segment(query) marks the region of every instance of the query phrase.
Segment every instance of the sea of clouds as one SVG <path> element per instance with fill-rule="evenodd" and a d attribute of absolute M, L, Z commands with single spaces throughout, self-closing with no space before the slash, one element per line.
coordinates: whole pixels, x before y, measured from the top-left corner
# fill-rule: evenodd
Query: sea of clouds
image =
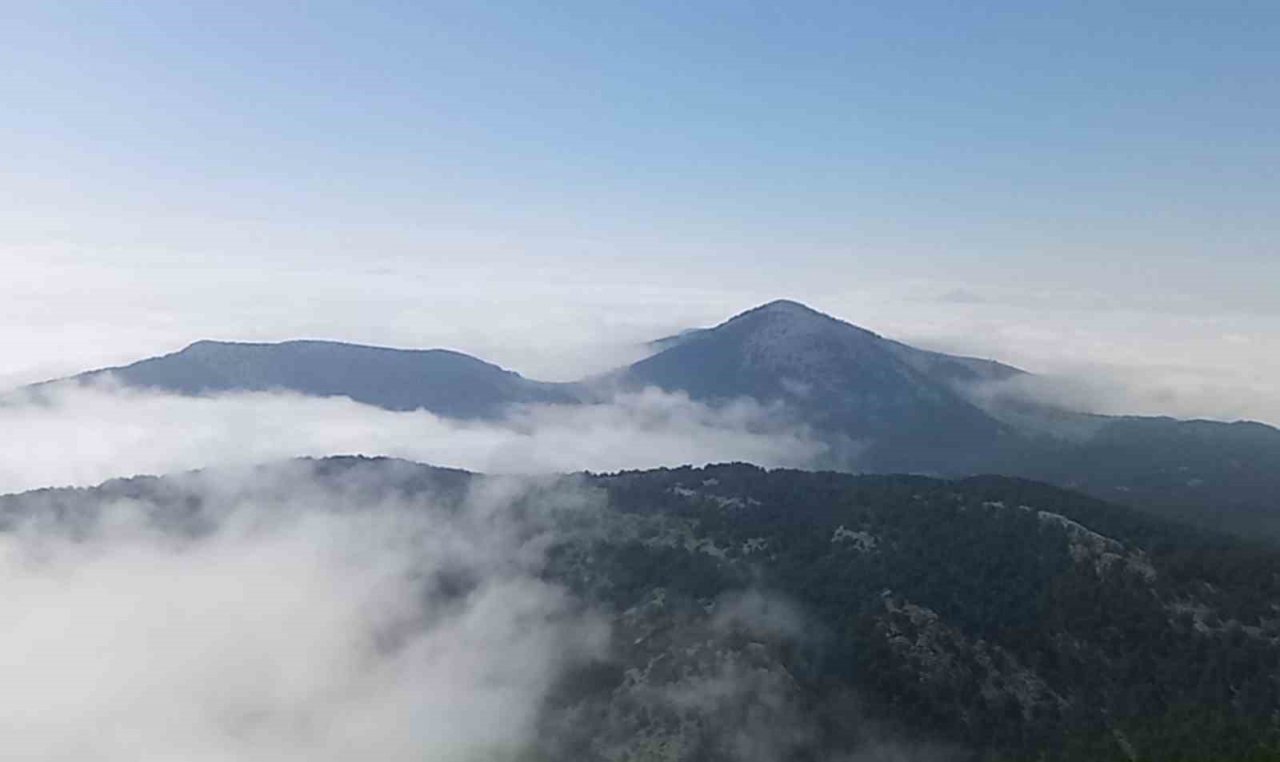
<path fill-rule="evenodd" d="M 513 408 L 504 420 L 483 422 L 449 420 L 424 411 L 393 412 L 339 398 L 318 398 L 282 393 L 239 393 L 208 397 L 190 397 L 101 386 L 47 386 L 38 393 L 8 395 L 0 405 L 0 494 L 47 486 L 92 485 L 112 477 L 165 473 L 217 465 L 248 464 L 301 456 L 341 454 L 383 455 L 489 473 L 542 473 L 584 470 L 603 471 L 741 460 L 768 466 L 800 466 L 812 461 L 824 448 L 803 430 L 788 425 L 775 411 L 746 401 L 713 409 L 678 395 L 649 390 L 590 405 L 532 405 Z"/>

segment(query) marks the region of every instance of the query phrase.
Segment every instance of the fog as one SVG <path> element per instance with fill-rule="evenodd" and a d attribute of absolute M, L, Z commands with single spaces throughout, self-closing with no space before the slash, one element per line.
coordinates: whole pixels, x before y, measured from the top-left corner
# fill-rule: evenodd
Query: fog
<path fill-rule="evenodd" d="M 614 522 L 602 494 L 581 481 L 540 476 L 426 480 L 422 469 L 399 461 L 289 462 L 263 467 L 224 467 L 71 495 L 36 494 L 6 504 L 0 541 L 0 595 L 5 599 L 5 626 L 0 629 L 0 728 L 6 755 L 35 762 L 179 760 L 196 762 L 399 761 L 498 762 L 577 758 L 584 741 L 598 757 L 663 748 L 691 760 L 713 750 L 722 759 L 774 762 L 823 748 L 821 721 L 777 655 L 788 648 L 820 645 L 826 635 L 790 600 L 762 589 L 728 590 L 713 601 L 683 601 L 677 614 L 660 588 L 625 613 L 578 598 L 548 575 L 547 552 L 556 543 L 605 538 Z M 838 721 L 857 739 L 853 754 L 831 757 L 832 762 L 953 759 L 896 737 L 863 718 L 856 701 L 838 707 Z M 609 663 L 630 667 L 619 687 L 582 694 L 583 705 L 556 698 L 584 667 Z M 644 651 L 656 625 L 660 659 Z"/>
<path fill-rule="evenodd" d="M 1248 385 L 1226 373 L 1215 373 L 1210 370 L 1168 368 L 1159 373 L 1140 372 L 1108 366 L 1065 368 L 1054 374 L 1020 376 L 963 390 L 981 404 L 999 409 L 1003 403 L 1028 402 L 1064 410 L 1112 416 L 1167 416 L 1186 419 L 1203 419 L 1227 421 L 1251 420 L 1280 426 L 1280 390 L 1273 389 L 1269 381 Z"/>
<path fill-rule="evenodd" d="M 740 460 L 768 466 L 801 466 L 820 454 L 822 446 L 769 409 L 747 402 L 714 409 L 656 390 L 620 395 L 611 402 L 591 405 L 533 405 L 516 408 L 500 422 L 460 422 L 423 411 L 394 412 L 356 403 L 346 398 L 317 398 L 275 393 L 241 393 L 212 397 L 189 397 L 100 386 L 48 388 L 37 395 L 11 395 L 0 408 L 0 493 L 54 485 L 91 485 L 112 477 L 164 473 L 215 465 L 246 464 L 291 457 L 342 454 L 383 455 L 489 473 L 528 473 L 614 470 Z"/>
<path fill-rule="evenodd" d="M 1221 420 L 1249 419 L 1280 426 L 1280 319 L 1273 310 L 1250 309 L 1243 305 L 1189 305 L 1175 300 L 1161 305 L 1153 298 L 1109 299 L 1097 294 L 1091 302 L 1082 296 L 1065 306 L 1057 305 L 1052 291 L 971 304 L 931 304 L 911 319 L 893 319 L 884 332 L 923 348 L 996 359 L 1036 374 L 1012 384 L 1020 393 L 1072 409 L 1114 415 L 1154 415 Z"/>
<path fill-rule="evenodd" d="M 175 351 L 199 339 L 262 341 L 314 338 L 410 348 L 447 348 L 466 352 L 540 380 L 574 380 L 639 359 L 649 351 L 646 342 L 687 328 L 714 325 L 745 309 L 779 297 L 793 298 L 873 331 L 920 347 L 996 359 L 1042 375 L 1069 379 L 1083 406 L 1108 412 L 1280 421 L 1280 316 L 1266 296 L 1267 273 L 1234 272 L 1151 292 L 1148 273 L 1129 273 L 1113 282 L 1083 273 L 1055 273 L 1033 289 L 1017 274 L 876 272 L 846 264 L 858 277 L 833 277 L 827 270 L 770 272 L 682 263 L 684 277 L 673 281 L 671 261 L 642 259 L 593 265 L 578 256 L 540 259 L 537 271 L 494 256 L 417 258 L 373 255 L 356 261 L 347 256 L 262 258 L 198 256 L 172 257 L 115 254 L 125 263 L 106 264 L 87 253 L 40 249 L 3 257 L 6 276 L 0 287 L 0 389 Z"/>
<path fill-rule="evenodd" d="M 619 282 L 596 283 L 584 269 L 546 262 L 539 278 L 462 258 L 427 267 L 375 257 L 356 265 L 345 258 L 316 261 L 208 260 L 194 256 L 130 260 L 127 266 L 100 264 L 92 256 L 62 256 L 43 250 L 12 256 L 0 247 L 4 275 L 0 295 L 0 389 L 40 381 L 174 351 L 197 340 L 270 341 L 311 338 L 407 348 L 444 348 L 462 351 L 541 380 L 573 380 L 643 358 L 648 341 L 709 320 L 719 321 L 744 306 L 740 297 L 712 288 Z"/>
<path fill-rule="evenodd" d="M 199 475 L 184 481 L 204 501 L 211 528 L 195 534 L 159 531 L 137 503 L 107 504 L 89 530 L 39 516 L 0 536 L 0 595 L 5 601 L 5 626 L 0 629 L 0 677 L 7 689 L 0 703 L 0 729 L 6 757 L 22 760 L 132 762 L 151 760 L 282 762 L 294 760 L 494 760 L 511 758 L 533 742 L 543 697 L 565 668 L 604 653 L 609 627 L 558 587 L 538 579 L 542 547 L 537 520 L 509 510 L 524 485 L 510 482 L 475 492 L 455 511 L 436 510 L 427 500 L 397 501 L 371 498 L 372 491 L 321 489 L 301 467 L 273 471 L 268 485 L 261 474 L 224 472 L 201 484 Z M 568 511 L 586 503 L 568 492 L 548 501 Z M 466 579 L 463 588 L 438 581 Z"/>

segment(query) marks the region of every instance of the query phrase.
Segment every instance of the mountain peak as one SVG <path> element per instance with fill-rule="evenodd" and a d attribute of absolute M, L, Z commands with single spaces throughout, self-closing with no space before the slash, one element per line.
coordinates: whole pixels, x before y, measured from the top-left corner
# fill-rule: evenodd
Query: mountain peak
<path fill-rule="evenodd" d="M 778 313 L 783 312 L 795 313 L 796 312 L 822 315 L 824 314 L 798 301 L 783 298 L 774 300 L 761 305 L 754 309 L 762 311 Z"/>
<path fill-rule="evenodd" d="M 753 315 L 763 316 L 836 320 L 830 316 L 797 301 L 786 299 L 777 299 L 747 310 L 735 316 L 726 322 L 730 322 Z"/>
<path fill-rule="evenodd" d="M 711 330 L 748 331 L 756 335 L 758 339 L 772 343 L 793 341 L 800 337 L 811 337 L 820 335 L 841 334 L 846 338 L 875 339 L 880 338 L 877 334 L 793 300 L 777 299 L 740 313 Z"/>

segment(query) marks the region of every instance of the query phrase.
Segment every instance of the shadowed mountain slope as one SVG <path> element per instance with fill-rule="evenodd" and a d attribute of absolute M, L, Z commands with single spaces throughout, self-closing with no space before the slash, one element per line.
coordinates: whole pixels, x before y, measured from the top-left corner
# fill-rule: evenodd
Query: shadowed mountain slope
<path fill-rule="evenodd" d="M 443 416 L 463 418 L 494 417 L 507 405 L 530 402 L 568 402 L 575 398 L 570 385 L 537 382 L 465 354 L 447 350 L 403 350 L 324 341 L 291 341 L 279 343 L 246 343 L 199 341 L 176 353 L 144 360 L 122 367 L 89 372 L 75 377 L 80 382 L 108 377 L 129 387 L 196 395 L 238 391 L 286 391 L 313 396 L 343 396 L 362 403 L 392 410 L 424 409 Z"/>
<path fill-rule="evenodd" d="M 993 398 L 981 393 L 1025 374 L 1021 370 L 995 362 L 922 351 L 789 301 L 776 301 L 741 314 L 713 328 L 688 331 L 661 341 L 662 351 L 619 372 L 622 383 L 633 386 L 654 385 L 712 403 L 742 396 L 782 405 L 832 443 L 832 457 L 822 465 L 844 470 L 879 472 L 900 471 L 955 476 L 979 473 L 1000 473 L 1050 482 L 1203 526 L 1280 542 L 1280 430 L 1254 422 L 1181 421 L 1173 418 L 1093 415 L 1030 402 Z"/>
<path fill-rule="evenodd" d="M 977 460 L 1010 434 L 1009 428 L 968 400 L 959 390 L 960 384 L 1002 380 L 1023 373 L 1017 369 L 992 362 L 918 350 L 784 299 L 747 311 L 713 328 L 686 333 L 669 340 L 666 349 L 621 371 L 616 379 L 627 388 L 654 386 L 670 391 L 681 391 L 710 404 L 747 396 L 764 404 L 781 404 L 824 435 L 845 439 L 859 453 L 862 466 L 874 470 L 892 469 L 923 470 L 955 467 L 958 460 Z"/>

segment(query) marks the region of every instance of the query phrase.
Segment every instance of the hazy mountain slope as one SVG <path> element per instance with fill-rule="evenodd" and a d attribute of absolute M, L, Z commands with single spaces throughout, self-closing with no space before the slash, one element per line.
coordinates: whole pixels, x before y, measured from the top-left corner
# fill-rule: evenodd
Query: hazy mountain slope
<path fill-rule="evenodd" d="M 518 374 L 461 353 L 445 350 L 403 350 L 324 341 L 291 341 L 279 343 L 244 343 L 199 341 L 174 354 L 144 360 L 124 367 L 94 371 L 74 377 L 82 382 L 108 375 L 126 386 L 195 395 L 235 391 L 286 391 L 315 396 L 345 396 L 359 402 L 393 410 L 425 409 L 449 417 L 466 418 L 496 416 L 506 404 L 530 402 L 566 402 L 575 398 L 570 386 L 532 381 Z"/>
<path fill-rule="evenodd" d="M 1280 750 L 1280 553 L 1207 536 L 1078 494 L 1031 482 L 995 477 L 947 481 L 916 477 L 773 471 L 732 465 L 578 477 L 529 485 L 512 515 L 543 509 L 560 494 L 595 494 L 539 530 L 546 553 L 545 577 L 609 620 L 613 639 L 607 657 L 567 673 L 542 709 L 538 747 L 522 760 L 810 760 L 864 753 L 873 759 L 1060 759 L 1065 760 L 1272 759 Z M 392 497 L 429 510 L 452 511 L 487 478 L 395 461 L 339 458 L 268 466 L 245 488 L 214 473 L 115 481 L 91 490 L 50 490 L 0 498 L 0 529 L 32 515 L 69 521 L 88 539 L 102 506 L 122 500 L 145 507 L 153 522 L 196 536 L 235 490 L 315 490 L 351 497 L 352 510 Z M 466 576 L 451 581 L 452 595 L 466 596 Z M 503 514 L 486 513 L 485 524 L 500 532 Z M 250 493 L 235 500 L 265 500 L 273 495 Z"/>
<path fill-rule="evenodd" d="M 991 398 L 982 392 L 1024 374 L 1020 370 L 995 362 L 918 350 L 791 302 L 780 301 L 745 312 L 714 328 L 692 331 L 664 340 L 665 350 L 628 368 L 621 376 L 631 385 L 655 385 L 711 402 L 743 396 L 786 406 L 797 418 L 833 439 L 835 456 L 823 465 L 858 471 L 902 471 L 956 476 L 977 473 L 1000 473 L 1049 481 L 1203 526 L 1280 541 L 1280 430 L 1262 424 L 1103 416 L 1065 410 L 1024 399 Z M 850 439 L 866 448 L 844 446 Z"/>
<path fill-rule="evenodd" d="M 789 301 L 776 301 L 742 313 L 715 327 L 687 331 L 654 343 L 655 355 L 601 377 L 574 384 L 548 384 L 530 380 L 469 356 L 444 350 L 397 350 L 318 341 L 253 344 L 198 342 L 178 353 L 76 377 L 83 382 L 107 374 L 129 386 L 191 394 L 276 389 L 321 396 L 339 395 L 393 410 L 426 409 L 446 417 L 497 417 L 510 403 L 606 400 L 612 391 L 653 386 L 713 405 L 746 398 L 777 408 L 779 416 L 806 426 L 830 446 L 819 466 L 838 470 L 956 475 L 998 473 L 1041 479 L 1205 526 L 1280 540 L 1280 430 L 1260 424 L 1091 415 L 998 394 L 1002 384 L 1025 373 L 997 362 L 919 350 Z"/>
<path fill-rule="evenodd" d="M 1280 430 L 1257 422 L 1182 421 L 1169 418 L 1129 417 L 1098 417 L 1097 430 L 1087 440 L 1041 438 L 1025 447 L 991 463 L 989 470 L 1019 475 L 1076 488 L 1107 499 L 1156 510 L 1161 514 L 1215 529 L 1280 541 Z"/>
<path fill-rule="evenodd" d="M 837 436 L 867 446 L 859 455 L 858 465 L 869 470 L 892 469 L 924 470 L 954 467 L 979 457 L 1006 435 L 1005 426 L 972 403 L 955 388 L 958 383 L 1003 378 L 1020 372 L 994 363 L 919 351 L 790 301 L 776 301 L 741 314 L 718 326 L 679 336 L 666 350 L 632 365 L 617 375 L 619 382 L 628 387 L 656 386 L 669 391 L 681 391 L 698 400 L 714 403 L 746 397 L 768 404 L 782 404 L 805 423 L 830 436 Z"/>
<path fill-rule="evenodd" d="M 798 302 L 783 299 L 770 302 L 742 313 L 713 328 L 693 328 L 650 342 L 649 346 L 658 353 L 702 338 L 736 321 L 740 323 L 753 316 L 757 319 L 754 327 L 760 328 L 769 322 L 758 318 L 789 318 L 798 325 L 798 331 L 812 332 L 821 326 L 834 331 L 844 330 L 879 340 L 884 348 L 915 370 L 936 381 L 955 383 L 974 383 L 1006 380 L 1026 374 L 1023 370 L 991 360 L 953 355 L 918 349 L 903 343 L 885 338 L 847 322 L 822 313 Z M 808 327 L 801 327 L 806 321 L 814 321 Z"/>

